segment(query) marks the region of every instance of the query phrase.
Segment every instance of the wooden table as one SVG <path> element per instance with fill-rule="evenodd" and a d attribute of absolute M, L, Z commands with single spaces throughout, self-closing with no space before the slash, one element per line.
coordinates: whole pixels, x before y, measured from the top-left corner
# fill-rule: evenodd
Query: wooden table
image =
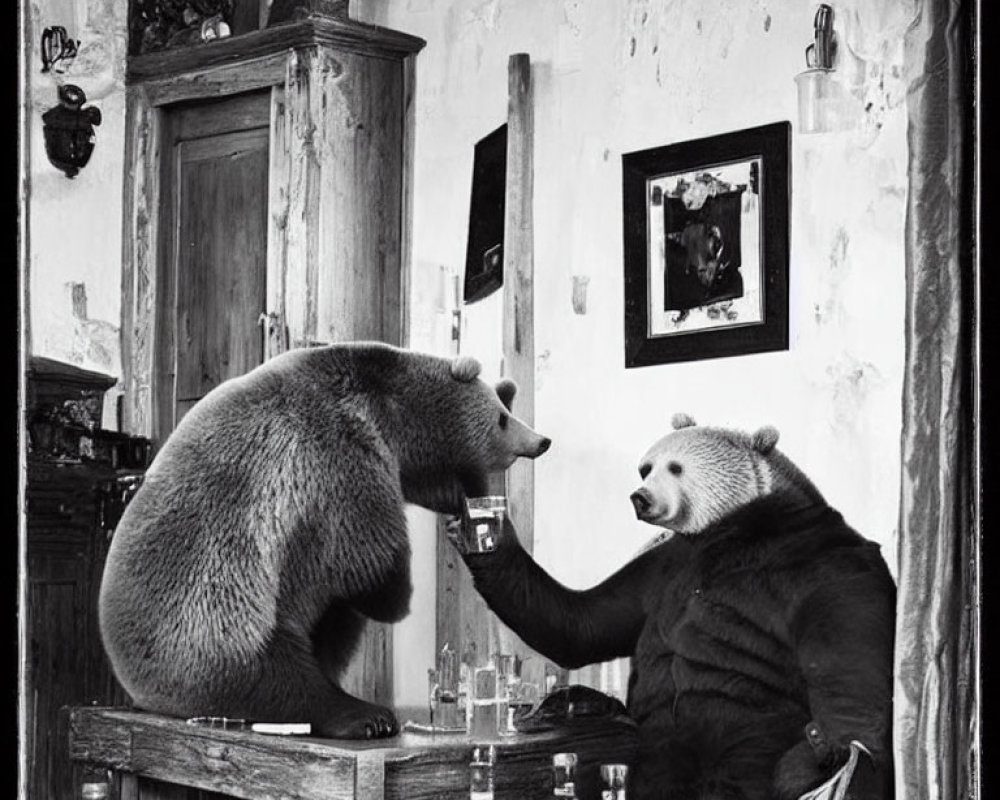
<path fill-rule="evenodd" d="M 571 729 L 473 740 L 470 735 L 404 733 L 389 740 L 359 741 L 265 735 L 248 731 L 203 728 L 177 719 L 125 709 L 92 707 L 70 709 L 70 756 L 73 760 L 110 768 L 123 800 L 220 800 L 225 797 L 252 800 L 414 800 L 467 800 L 469 793 L 469 763 L 473 744 L 496 745 L 495 800 L 528 800 L 551 797 L 551 756 L 557 752 L 576 752 L 579 760 L 577 787 L 580 800 L 595 800 L 600 797 L 599 767 L 600 763 L 632 763 L 635 751 L 635 729 L 626 722 L 597 721 L 575 724 Z M 400 711 L 400 720 L 415 718 Z"/>

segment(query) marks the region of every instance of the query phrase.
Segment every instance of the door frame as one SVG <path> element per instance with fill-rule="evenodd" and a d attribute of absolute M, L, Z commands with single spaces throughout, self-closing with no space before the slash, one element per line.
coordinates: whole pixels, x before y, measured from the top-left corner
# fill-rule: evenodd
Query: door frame
<path fill-rule="evenodd" d="M 173 347 L 171 341 L 163 341 L 169 327 L 161 318 L 172 293 L 167 266 L 171 251 L 168 237 L 164 235 L 174 216 L 166 183 L 173 166 L 169 105 L 270 89 L 270 153 L 266 284 L 267 294 L 268 333 L 264 360 L 288 348 L 288 337 L 279 335 L 284 320 L 285 254 L 274 220 L 279 187 L 275 186 L 276 130 L 284 128 L 284 85 L 290 55 L 278 54 L 260 59 L 252 67 L 242 64 L 211 70 L 219 84 L 202 80 L 169 78 L 153 79 L 126 87 L 126 101 L 122 308 L 123 428 L 133 434 L 147 436 L 157 445 L 171 426 L 165 415 L 163 383 L 171 376 L 159 373 L 161 349 Z"/>

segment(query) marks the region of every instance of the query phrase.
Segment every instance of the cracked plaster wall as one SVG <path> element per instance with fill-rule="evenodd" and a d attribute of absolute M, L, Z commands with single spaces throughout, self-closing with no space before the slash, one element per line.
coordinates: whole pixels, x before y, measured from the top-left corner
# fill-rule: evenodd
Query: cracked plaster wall
<path fill-rule="evenodd" d="M 920 9 L 917 0 L 850 0 L 835 3 L 839 76 L 854 100 L 855 124 L 849 131 L 811 135 L 798 134 L 795 75 L 805 69 L 804 50 L 811 40 L 816 4 L 793 0 L 622 0 L 615 2 L 504 0 L 368 0 L 356 3 L 356 17 L 422 36 L 429 42 L 417 59 L 412 296 L 413 345 L 447 352 L 450 292 L 446 281 L 464 267 L 473 143 L 506 120 L 508 55 L 520 51 L 531 55 L 534 93 L 534 200 L 536 355 L 535 426 L 555 441 L 551 451 L 536 463 L 535 554 L 556 576 L 570 586 L 590 586 L 633 555 L 656 531 L 635 521 L 627 497 L 637 484 L 636 463 L 650 443 L 668 430 L 671 413 L 687 410 L 700 422 L 749 428 L 775 423 L 783 434 L 779 445 L 806 470 L 851 524 L 878 542 L 895 573 L 904 338 L 904 224 L 907 187 L 906 85 L 919 77 L 905 73 L 902 36 Z M 624 370 L 620 155 L 628 152 L 781 120 L 793 124 L 789 352 Z M 463 350 L 499 365 L 500 305 L 483 301 L 465 311 Z M 430 570 L 434 562 L 419 542 L 414 558 Z"/>
<path fill-rule="evenodd" d="M 126 43 L 126 3 L 109 0 L 35 0 L 27 9 L 30 78 L 26 90 L 30 129 L 29 247 L 29 318 L 32 353 L 71 363 L 120 377 L 121 214 L 122 168 L 124 145 L 124 78 Z M 68 82 L 83 88 L 89 104 L 101 109 L 102 123 L 95 128 L 96 145 L 88 165 L 70 180 L 46 158 L 41 114 L 57 104 L 57 87 Z M 40 39 L 44 28 L 57 25 L 65 27 L 70 37 L 80 41 L 78 56 L 60 72 L 41 73 Z M 112 402 L 106 402 L 105 427 L 113 427 Z"/>

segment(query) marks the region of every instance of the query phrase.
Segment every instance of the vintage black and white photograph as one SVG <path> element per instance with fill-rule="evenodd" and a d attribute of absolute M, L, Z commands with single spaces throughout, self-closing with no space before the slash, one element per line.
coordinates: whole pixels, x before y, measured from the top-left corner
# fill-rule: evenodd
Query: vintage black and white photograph
<path fill-rule="evenodd" d="M 981 0 L 109 0 L 17 0 L 16 7 L 17 308 L 10 320 L 17 395 L 10 614 L 17 620 L 17 800 L 990 800 L 983 755 L 984 489 L 982 359 L 990 317 L 981 250 L 981 110 Z"/>
<path fill-rule="evenodd" d="M 730 323 L 753 324 L 761 322 L 763 317 L 761 283 L 761 220 L 759 190 L 760 159 L 690 173 L 666 176 L 649 181 L 650 315 L 651 335 L 701 329 Z"/>

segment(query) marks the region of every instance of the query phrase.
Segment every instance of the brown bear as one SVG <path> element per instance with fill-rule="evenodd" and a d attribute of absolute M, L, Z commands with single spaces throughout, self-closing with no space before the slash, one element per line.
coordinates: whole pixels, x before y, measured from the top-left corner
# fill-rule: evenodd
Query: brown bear
<path fill-rule="evenodd" d="M 595 588 L 576 592 L 554 581 L 521 547 L 509 522 L 492 553 L 462 553 L 479 591 L 499 617 L 531 647 L 567 668 L 631 656 L 627 709 L 638 725 L 639 749 L 627 790 L 631 800 L 793 800 L 833 779 L 851 784 L 847 797 L 886 800 L 892 797 L 891 710 L 895 585 L 877 546 L 850 528 L 802 472 L 775 447 L 778 431 L 768 426 L 753 434 L 695 425 L 689 417 L 677 415 L 674 431 L 653 445 L 640 461 L 641 486 L 630 496 L 638 518 L 673 530 Z"/>
<path fill-rule="evenodd" d="M 102 580 L 99 605 L 100 632 L 116 676 L 139 708 L 174 716 L 222 716 L 274 722 L 310 722 L 316 735 L 351 738 L 393 735 L 399 730 L 393 711 L 353 698 L 337 684 L 354 651 L 366 618 L 392 623 L 407 615 L 411 593 L 410 554 L 404 503 L 414 503 L 439 512 L 457 512 L 465 496 L 485 493 L 487 474 L 504 470 L 518 457 L 536 458 L 550 443 L 509 413 L 516 386 L 504 379 L 494 389 L 478 378 L 480 363 L 468 357 L 442 358 L 375 343 L 355 342 L 287 352 L 212 390 L 185 416 L 160 449 L 114 534 Z"/>

